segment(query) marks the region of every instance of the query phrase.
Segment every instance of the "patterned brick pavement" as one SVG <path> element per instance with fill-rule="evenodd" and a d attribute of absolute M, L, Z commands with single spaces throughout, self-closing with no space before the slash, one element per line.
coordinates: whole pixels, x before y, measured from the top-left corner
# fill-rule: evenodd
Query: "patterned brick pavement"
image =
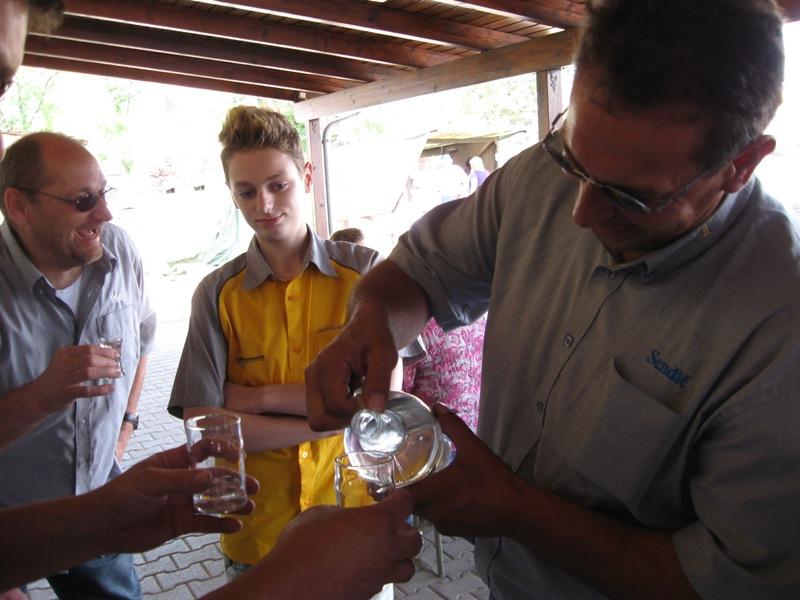
<path fill-rule="evenodd" d="M 127 467 L 158 451 L 176 446 L 185 442 L 182 422 L 170 416 L 166 408 L 187 326 L 187 315 L 191 294 L 198 276 L 192 274 L 182 277 L 154 280 L 150 290 L 160 318 L 157 348 L 149 358 L 147 375 L 139 406 L 141 423 L 128 448 L 123 467 Z M 179 600 L 198 598 L 223 584 L 225 579 L 217 535 L 187 535 L 171 541 L 157 548 L 134 557 L 145 599 Z M 424 548 L 416 560 L 417 572 L 409 582 L 395 586 L 395 597 L 407 600 L 487 600 L 489 596 L 487 588 L 475 573 L 471 544 L 459 538 L 443 537 L 445 575 L 440 578 L 436 573 L 432 526 L 423 523 Z M 29 586 L 29 597 L 33 600 L 52 600 L 56 598 L 46 581 L 40 580 Z"/>

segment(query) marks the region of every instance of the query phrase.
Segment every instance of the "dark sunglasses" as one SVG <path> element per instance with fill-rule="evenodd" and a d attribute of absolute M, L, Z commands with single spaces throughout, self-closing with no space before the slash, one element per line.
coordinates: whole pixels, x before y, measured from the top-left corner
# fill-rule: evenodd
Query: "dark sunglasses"
<path fill-rule="evenodd" d="M 600 190 L 617 203 L 627 210 L 650 214 L 656 214 L 660 212 L 670 204 L 686 196 L 694 185 L 712 171 L 713 167 L 704 170 L 696 176 L 684 186 L 675 192 L 659 197 L 648 199 L 644 199 L 617 187 L 597 181 L 586 172 L 571 155 L 557 129 L 557 125 L 566 113 L 566 109 L 554 119 L 549 132 L 542 142 L 543 148 L 565 173 L 587 183 Z M 553 146 L 560 142 L 561 150 Z"/>
<path fill-rule="evenodd" d="M 37 194 L 61 201 L 73 205 L 78 212 L 87 212 L 92 210 L 97 204 L 100 199 L 106 200 L 114 193 L 115 189 L 110 187 L 98 193 L 91 193 L 87 192 L 82 194 L 76 198 L 67 198 L 58 196 L 37 190 L 28 188 L 16 188 L 22 191 L 33 194 Z"/>

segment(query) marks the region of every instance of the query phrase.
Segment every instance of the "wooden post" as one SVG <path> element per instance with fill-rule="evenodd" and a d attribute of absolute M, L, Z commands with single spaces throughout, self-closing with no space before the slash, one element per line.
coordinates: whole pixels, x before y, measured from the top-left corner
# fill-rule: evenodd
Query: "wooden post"
<path fill-rule="evenodd" d="M 329 234 L 328 211 L 326 196 L 325 173 L 326 166 L 324 159 L 322 132 L 319 118 L 309 121 L 307 129 L 309 140 L 310 161 L 312 165 L 312 180 L 314 228 L 317 235 L 323 238 L 327 238 Z"/>
<path fill-rule="evenodd" d="M 564 105 L 562 97 L 562 87 L 561 68 L 552 70 L 540 71 L 536 73 L 538 117 L 539 138 L 543 139 L 549 131 L 555 117 L 564 110 Z"/>

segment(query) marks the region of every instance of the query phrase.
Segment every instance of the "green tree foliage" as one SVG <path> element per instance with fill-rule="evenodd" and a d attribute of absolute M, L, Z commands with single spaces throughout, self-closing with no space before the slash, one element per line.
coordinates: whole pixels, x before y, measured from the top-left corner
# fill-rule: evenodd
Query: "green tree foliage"
<path fill-rule="evenodd" d="M 53 71 L 23 69 L 15 79 L 14 85 L 7 95 L 0 106 L 0 126 L 4 132 L 23 133 L 42 130 L 51 130 L 58 115 L 59 111 L 57 99 L 53 97 L 52 92 L 59 74 Z"/>

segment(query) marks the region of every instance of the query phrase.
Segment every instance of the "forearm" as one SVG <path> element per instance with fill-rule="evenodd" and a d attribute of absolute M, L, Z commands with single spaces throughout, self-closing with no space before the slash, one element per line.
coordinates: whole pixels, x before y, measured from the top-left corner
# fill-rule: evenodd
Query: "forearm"
<path fill-rule="evenodd" d="M 99 510 L 93 504 L 92 494 L 84 495 L 15 507 L 0 509 L 0 528 L 3 532 L 3 543 L 0 547 L 0 590 L 5 590 L 68 568 L 110 551 L 105 545 L 106 539 L 104 525 L 98 519 Z"/>
<path fill-rule="evenodd" d="M 294 576 L 292 568 L 285 565 L 278 569 L 271 568 L 273 560 L 269 554 L 258 561 L 258 569 L 252 568 L 237 578 L 202 597 L 203 600 L 237 600 L 241 599 L 256 600 L 270 600 L 296 597 L 299 589 L 306 585 Z"/>
<path fill-rule="evenodd" d="M 267 413 L 301 416 L 306 417 L 305 384 L 278 384 L 258 386 L 246 386 L 234 384 L 226 384 L 224 389 L 225 407 L 230 410 L 242 413 L 260 414 Z"/>
<path fill-rule="evenodd" d="M 50 414 L 46 409 L 44 403 L 39 401 L 37 385 L 33 382 L 0 397 L 0 450 L 4 448 L 34 428 Z"/>
<path fill-rule="evenodd" d="M 310 429 L 306 419 L 301 417 L 269 415 L 256 415 L 245 413 L 241 413 L 222 408 L 196 407 L 188 408 L 184 408 L 184 418 L 212 412 L 225 412 L 238 415 L 242 420 L 242 426 L 245 448 L 246 452 L 258 452 L 295 446 L 303 442 L 325 438 L 335 434 L 335 432 L 315 432 Z"/>
<path fill-rule="evenodd" d="M 353 318 L 362 317 L 368 319 L 378 319 L 387 323 L 394 339 L 396 348 L 402 348 L 413 342 L 429 318 L 429 309 L 426 295 L 419 285 L 390 260 L 386 260 L 375 267 L 357 285 L 351 302 Z"/>
<path fill-rule="evenodd" d="M 523 508 L 508 523 L 508 535 L 515 538 L 537 554 L 591 584 L 614 599 L 641 598 L 670 600 L 687 598 L 699 598 L 682 570 L 669 533 L 630 526 L 615 519 L 522 483 L 525 488 L 520 495 Z"/>
<path fill-rule="evenodd" d="M 132 413 L 136 413 L 140 396 L 143 386 L 146 372 L 148 357 L 146 356 L 141 356 L 138 363 L 137 368 L 131 388 L 126 409 L 126 412 Z"/>

